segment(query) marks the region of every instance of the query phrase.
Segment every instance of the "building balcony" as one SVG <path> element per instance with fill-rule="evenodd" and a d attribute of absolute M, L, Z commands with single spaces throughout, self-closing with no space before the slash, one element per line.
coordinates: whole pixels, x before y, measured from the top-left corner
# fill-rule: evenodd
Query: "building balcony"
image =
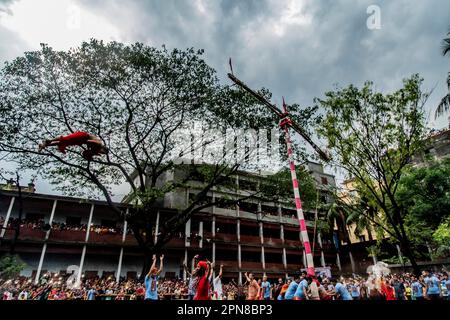
<path fill-rule="evenodd" d="M 281 263 L 265 263 L 265 270 L 269 272 L 284 272 L 285 270 L 284 265 Z"/>
<path fill-rule="evenodd" d="M 45 238 L 46 232 L 40 229 L 34 229 L 25 227 L 21 227 L 20 230 L 18 240 L 29 241 L 43 241 Z M 15 235 L 15 230 L 6 230 L 4 237 L 6 239 L 13 239 Z"/>
<path fill-rule="evenodd" d="M 49 241 L 58 242 L 77 242 L 77 243 L 86 241 L 85 240 L 86 235 L 86 231 L 76 230 L 52 230 L 49 235 Z"/>
<path fill-rule="evenodd" d="M 297 248 L 301 248 L 303 247 L 301 241 L 299 240 L 285 240 L 284 243 L 285 241 L 285 245 L 286 247 Z"/>
<path fill-rule="evenodd" d="M 263 269 L 262 262 L 251 262 L 241 261 L 241 268 L 244 272 L 245 271 L 262 270 Z"/>
<path fill-rule="evenodd" d="M 103 234 L 94 232 L 90 232 L 89 234 L 89 238 L 88 242 L 90 243 L 102 245 L 108 244 L 111 245 L 121 245 L 122 243 L 122 239 L 123 235 L 121 233 L 115 234 Z"/>
<path fill-rule="evenodd" d="M 241 235 L 240 236 L 240 241 L 241 243 L 257 245 L 261 245 L 261 239 L 259 236 Z"/>
<path fill-rule="evenodd" d="M 270 238 L 264 237 L 264 245 L 267 246 L 272 246 L 279 247 L 283 246 L 283 240 L 278 238 Z"/>
<path fill-rule="evenodd" d="M 226 242 L 237 243 L 237 235 L 231 234 L 230 234 L 219 233 L 215 235 L 215 241 Z"/>
<path fill-rule="evenodd" d="M 237 260 L 233 261 L 223 260 L 216 260 L 215 262 L 215 266 L 218 267 L 221 265 L 223 265 L 224 272 L 237 272 L 238 270 L 238 262 Z"/>

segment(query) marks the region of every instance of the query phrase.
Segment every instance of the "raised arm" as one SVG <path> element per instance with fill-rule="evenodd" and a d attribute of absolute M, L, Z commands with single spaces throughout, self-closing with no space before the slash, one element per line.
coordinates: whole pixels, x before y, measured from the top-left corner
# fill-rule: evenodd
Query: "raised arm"
<path fill-rule="evenodd" d="M 186 264 L 183 264 L 183 267 L 186 273 L 190 278 L 192 274 L 191 273 L 189 270 L 189 269 Z"/>
<path fill-rule="evenodd" d="M 152 255 L 154 256 L 152 258 L 153 262 L 148 272 L 147 276 L 150 277 L 151 275 L 151 270 L 155 267 L 156 263 L 156 255 Z"/>
<path fill-rule="evenodd" d="M 162 272 L 163 268 L 163 263 L 164 255 L 161 255 L 160 258 L 160 267 L 157 273 L 158 275 Z M 156 262 L 156 257 L 155 260 Z"/>
<path fill-rule="evenodd" d="M 249 277 L 248 278 L 248 274 L 246 271 L 245 274 L 244 274 L 246 278 L 246 281 L 249 283 L 251 283 L 251 281 Z"/>
<path fill-rule="evenodd" d="M 223 273 L 223 264 L 221 264 L 220 267 L 220 269 L 218 277 L 221 278 Z"/>

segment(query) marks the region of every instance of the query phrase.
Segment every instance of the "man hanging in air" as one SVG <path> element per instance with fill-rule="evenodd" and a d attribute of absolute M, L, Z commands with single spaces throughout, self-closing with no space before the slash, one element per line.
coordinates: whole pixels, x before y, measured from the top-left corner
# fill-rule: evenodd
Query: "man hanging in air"
<path fill-rule="evenodd" d="M 98 137 L 83 131 L 78 131 L 71 134 L 65 136 L 61 136 L 57 138 L 49 140 L 45 140 L 43 143 L 39 144 L 39 148 L 38 151 L 40 152 L 44 149 L 49 146 L 57 146 L 59 151 L 65 154 L 66 152 L 66 148 L 70 146 L 81 146 L 84 144 L 86 144 L 87 149 L 83 151 L 82 155 L 84 159 L 89 161 L 93 159 L 93 156 L 97 156 L 103 154 L 108 154 L 108 148 L 103 144 L 102 140 Z"/>

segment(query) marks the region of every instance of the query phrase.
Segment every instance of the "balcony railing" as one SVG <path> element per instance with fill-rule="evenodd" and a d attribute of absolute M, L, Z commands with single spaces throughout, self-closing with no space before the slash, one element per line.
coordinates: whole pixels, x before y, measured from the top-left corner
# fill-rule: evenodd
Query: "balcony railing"
<path fill-rule="evenodd" d="M 20 240 L 33 241 L 44 241 L 46 232 L 40 229 L 34 229 L 25 227 L 21 227 L 20 230 L 18 239 Z M 4 237 L 6 239 L 13 239 L 15 235 L 15 230 L 6 230 Z"/>
<path fill-rule="evenodd" d="M 94 232 L 90 232 L 89 237 L 89 243 L 102 244 L 109 244 L 120 245 L 122 242 L 122 234 L 103 234 Z"/>
<path fill-rule="evenodd" d="M 69 242 L 84 242 L 85 240 L 86 235 L 86 231 L 76 230 L 52 230 L 50 233 L 49 237 L 49 241 L 53 241 L 58 242 L 58 241 Z"/>
<path fill-rule="evenodd" d="M 241 269 L 250 271 L 254 270 L 258 270 L 262 269 L 262 262 L 248 262 L 242 261 L 241 264 Z"/>
<path fill-rule="evenodd" d="M 302 244 L 300 240 L 285 240 L 285 245 L 288 247 L 302 247 Z"/>
<path fill-rule="evenodd" d="M 283 241 L 279 238 L 270 238 L 264 237 L 264 245 L 273 246 L 281 246 L 283 245 Z"/>
<path fill-rule="evenodd" d="M 237 242 L 237 236 L 232 234 L 227 234 L 219 233 L 215 235 L 215 239 L 216 241 L 233 242 Z"/>
<path fill-rule="evenodd" d="M 241 243 L 256 244 L 260 245 L 261 243 L 261 238 L 259 236 L 241 235 L 240 236 L 240 241 Z"/>
<path fill-rule="evenodd" d="M 281 263 L 265 263 L 265 270 L 268 271 L 272 271 L 277 272 L 284 271 L 285 269 L 283 264 Z"/>

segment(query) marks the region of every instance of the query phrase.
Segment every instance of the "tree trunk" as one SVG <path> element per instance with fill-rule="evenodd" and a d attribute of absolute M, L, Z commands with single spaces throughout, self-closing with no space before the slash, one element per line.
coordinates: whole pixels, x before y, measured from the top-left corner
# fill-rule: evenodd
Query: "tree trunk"
<path fill-rule="evenodd" d="M 410 260 L 411 266 L 413 269 L 414 273 L 416 276 L 420 276 L 420 270 L 412 250 L 410 244 L 408 240 L 405 240 L 401 242 L 401 249 L 404 255 Z"/>

